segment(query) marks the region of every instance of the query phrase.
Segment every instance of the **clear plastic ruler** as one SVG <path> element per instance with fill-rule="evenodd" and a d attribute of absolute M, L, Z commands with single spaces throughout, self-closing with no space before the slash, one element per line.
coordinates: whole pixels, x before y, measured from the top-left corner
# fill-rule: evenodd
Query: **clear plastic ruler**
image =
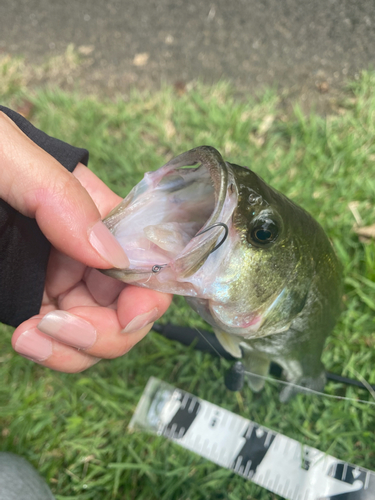
<path fill-rule="evenodd" d="M 375 472 L 342 461 L 279 433 L 270 430 L 256 423 L 174 387 L 151 376 L 129 425 L 132 430 L 141 429 L 164 436 L 173 441 L 222 467 L 232 470 L 237 474 L 289 500 L 320 500 L 324 499 L 345 500 L 375 500 Z"/>

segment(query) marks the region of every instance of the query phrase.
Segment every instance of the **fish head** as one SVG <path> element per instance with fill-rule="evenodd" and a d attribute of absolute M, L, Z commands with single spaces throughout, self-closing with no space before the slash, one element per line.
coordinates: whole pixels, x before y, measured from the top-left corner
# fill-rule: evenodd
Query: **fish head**
<path fill-rule="evenodd" d="M 268 185 L 250 169 L 225 162 L 217 150 L 208 146 L 201 146 L 178 156 L 156 171 L 145 174 L 144 178 L 114 210 L 103 220 L 125 250 L 130 262 L 129 268 L 102 270 L 107 274 L 128 283 L 189 297 L 200 314 L 215 328 L 245 338 L 256 338 L 284 331 L 289 328 L 291 321 L 304 308 L 314 273 L 313 242 L 317 224 L 306 212 Z"/>

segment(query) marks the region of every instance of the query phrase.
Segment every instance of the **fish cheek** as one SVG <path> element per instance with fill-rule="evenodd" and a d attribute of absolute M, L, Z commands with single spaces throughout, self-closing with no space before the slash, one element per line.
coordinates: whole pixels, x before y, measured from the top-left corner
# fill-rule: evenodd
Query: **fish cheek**
<path fill-rule="evenodd" d="M 258 262 L 253 265 L 252 271 L 252 277 L 251 282 L 252 294 L 258 303 L 263 303 L 269 298 L 272 293 L 269 289 L 268 283 L 272 283 L 272 276 L 268 276 L 267 268 L 267 264 Z M 259 254 L 262 251 L 258 251 Z"/>
<path fill-rule="evenodd" d="M 249 248 L 249 243 L 243 241 L 244 258 L 243 265 L 243 279 L 247 280 L 242 289 L 247 295 L 247 311 L 257 312 L 264 317 L 258 334 L 268 335 L 288 328 L 293 319 L 298 316 L 305 307 L 311 285 L 312 271 L 309 265 L 307 270 L 301 273 L 301 268 L 306 259 L 302 256 L 297 254 L 290 245 L 286 246 L 283 241 L 279 240 L 269 248 Z"/>
<path fill-rule="evenodd" d="M 274 257 L 268 250 L 258 249 L 251 249 L 248 253 L 248 261 L 243 267 L 248 270 L 248 291 L 250 302 L 255 309 L 265 305 L 275 294 L 277 290 L 281 291 L 285 283 L 285 279 L 282 273 L 278 267 Z"/>

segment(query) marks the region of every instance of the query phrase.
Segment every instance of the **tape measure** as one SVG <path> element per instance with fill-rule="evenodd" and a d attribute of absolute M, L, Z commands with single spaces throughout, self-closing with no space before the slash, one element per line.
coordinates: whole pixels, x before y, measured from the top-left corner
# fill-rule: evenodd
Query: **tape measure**
<path fill-rule="evenodd" d="M 152 376 L 148 382 L 143 394 L 129 425 L 130 430 L 145 430 L 165 437 L 209 460 L 220 466 L 231 470 L 245 479 L 250 480 L 260 486 L 289 500 L 375 500 L 375 472 L 342 461 L 279 433 L 268 429 L 256 423 L 174 387 Z"/>

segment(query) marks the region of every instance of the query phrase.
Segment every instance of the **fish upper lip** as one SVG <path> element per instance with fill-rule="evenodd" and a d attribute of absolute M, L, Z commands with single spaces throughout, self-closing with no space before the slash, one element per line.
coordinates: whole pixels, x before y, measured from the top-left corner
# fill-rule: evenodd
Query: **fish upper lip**
<path fill-rule="evenodd" d="M 198 168 L 205 167 L 209 172 L 213 185 L 215 196 L 215 207 L 213 212 L 200 231 L 217 222 L 226 197 L 228 185 L 228 165 L 223 159 L 220 153 L 214 148 L 210 146 L 200 146 L 179 155 L 168 162 L 161 168 L 166 170 L 165 176 L 171 171 L 180 169 L 185 166 L 193 166 L 201 163 Z"/>

